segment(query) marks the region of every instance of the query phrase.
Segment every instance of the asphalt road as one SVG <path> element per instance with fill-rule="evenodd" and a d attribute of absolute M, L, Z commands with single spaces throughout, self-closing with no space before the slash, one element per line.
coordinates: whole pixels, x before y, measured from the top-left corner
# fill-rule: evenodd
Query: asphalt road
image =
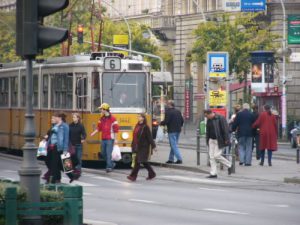
<path fill-rule="evenodd" d="M 72 185 L 82 185 L 84 189 L 84 214 L 85 222 L 96 225 L 100 224 L 105 225 L 192 225 L 196 224 L 211 225 L 223 224 L 242 225 L 299 225 L 300 217 L 299 213 L 300 205 L 300 185 L 287 184 L 260 180 L 250 180 L 226 176 L 216 180 L 209 180 L 203 174 L 155 167 L 158 177 L 152 181 L 145 181 L 146 171 L 142 170 L 137 181 L 133 183 L 126 180 L 129 169 L 118 169 L 108 175 L 103 169 L 86 169 L 80 181 L 75 181 Z M 17 171 L 20 165 L 19 159 L 13 159 L 0 155 L 0 161 L 1 177 L 15 180 L 19 180 Z M 64 176 L 63 181 L 67 183 L 68 179 Z M 44 172 L 45 168 L 41 163 L 41 167 Z"/>

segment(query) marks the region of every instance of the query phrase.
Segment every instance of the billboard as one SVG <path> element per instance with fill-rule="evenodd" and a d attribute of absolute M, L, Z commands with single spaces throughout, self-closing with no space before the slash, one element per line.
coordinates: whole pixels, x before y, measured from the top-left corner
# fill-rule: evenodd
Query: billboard
<path fill-rule="evenodd" d="M 236 12 L 241 10 L 241 0 L 225 0 L 224 5 L 224 10 L 230 12 Z"/>
<path fill-rule="evenodd" d="M 227 102 L 227 94 L 225 90 L 220 90 L 216 91 L 212 90 L 214 91 L 209 91 L 209 103 L 210 107 L 221 106 L 226 106 Z"/>

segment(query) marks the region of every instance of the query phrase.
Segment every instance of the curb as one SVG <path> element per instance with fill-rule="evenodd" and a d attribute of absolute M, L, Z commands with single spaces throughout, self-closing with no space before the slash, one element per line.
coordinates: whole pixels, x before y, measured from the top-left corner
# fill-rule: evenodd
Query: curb
<path fill-rule="evenodd" d="M 293 177 L 291 178 L 284 178 L 284 182 L 287 183 L 289 183 L 300 184 L 300 177 Z"/>

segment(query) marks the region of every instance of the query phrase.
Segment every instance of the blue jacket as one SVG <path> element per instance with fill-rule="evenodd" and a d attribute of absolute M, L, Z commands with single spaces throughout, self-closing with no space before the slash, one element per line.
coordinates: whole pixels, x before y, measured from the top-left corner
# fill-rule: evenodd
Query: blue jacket
<path fill-rule="evenodd" d="M 243 111 L 238 112 L 236 117 L 232 125 L 232 130 L 235 131 L 237 130 L 237 136 L 240 137 L 252 137 L 253 135 L 252 125 L 254 122 L 254 117 L 252 113 L 249 110 L 245 109 L 241 110 Z"/>
<path fill-rule="evenodd" d="M 57 141 L 56 146 L 57 144 L 57 150 L 60 152 L 66 152 L 68 151 L 69 143 L 69 125 L 63 122 L 63 123 L 58 126 L 57 134 Z M 50 142 L 51 138 L 48 139 L 48 145 Z"/>

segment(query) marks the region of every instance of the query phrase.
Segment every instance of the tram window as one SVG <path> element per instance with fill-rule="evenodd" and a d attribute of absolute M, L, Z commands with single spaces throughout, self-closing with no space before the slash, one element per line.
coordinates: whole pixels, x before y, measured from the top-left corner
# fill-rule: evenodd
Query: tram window
<path fill-rule="evenodd" d="M 72 109 L 72 97 L 73 89 L 72 82 L 72 78 L 73 77 L 68 74 L 56 74 L 52 77 L 51 82 L 51 107 L 55 108 L 66 109 Z"/>
<path fill-rule="evenodd" d="M 77 109 L 86 109 L 87 107 L 87 78 L 79 75 L 76 80 L 76 93 L 77 97 L 76 106 Z"/>
<path fill-rule="evenodd" d="M 0 81 L 0 106 L 8 106 L 8 89 L 9 87 L 8 82 L 8 78 L 1 78 Z"/>
<path fill-rule="evenodd" d="M 12 77 L 11 80 L 11 106 L 13 107 L 17 107 L 18 105 L 18 81 L 17 77 Z"/>
<path fill-rule="evenodd" d="M 42 107 L 44 108 L 48 108 L 48 95 L 49 89 L 48 91 L 49 77 L 46 73 L 44 76 L 43 74 L 42 87 Z"/>
<path fill-rule="evenodd" d="M 26 78 L 27 77 L 23 76 L 21 78 L 21 107 L 25 107 L 26 103 Z"/>
<path fill-rule="evenodd" d="M 33 75 L 33 107 L 38 107 L 38 77 L 35 73 L 35 75 Z"/>
<path fill-rule="evenodd" d="M 92 97 L 93 107 L 93 111 L 96 111 L 98 108 L 100 104 L 100 87 L 99 76 L 99 72 L 92 72 Z"/>
<path fill-rule="evenodd" d="M 145 91 L 146 83 L 146 75 L 143 73 L 103 73 L 103 102 L 106 102 L 112 105 L 112 107 L 121 108 L 145 108 L 146 106 L 146 89 Z"/>

